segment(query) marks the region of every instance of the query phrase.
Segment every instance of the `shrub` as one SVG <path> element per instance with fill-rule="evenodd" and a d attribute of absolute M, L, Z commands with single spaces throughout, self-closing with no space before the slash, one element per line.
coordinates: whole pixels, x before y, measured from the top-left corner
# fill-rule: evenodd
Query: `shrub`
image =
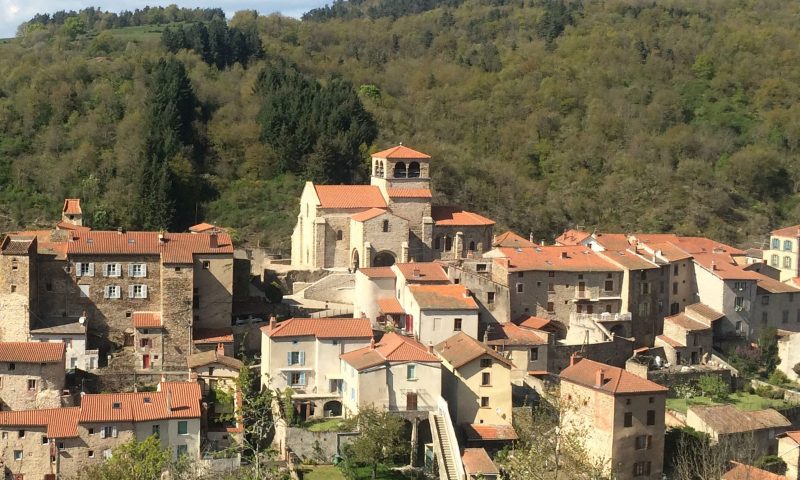
<path fill-rule="evenodd" d="M 775 370 L 769 375 L 768 382 L 774 385 L 781 386 L 791 385 L 792 383 L 790 379 L 780 370 Z"/>
<path fill-rule="evenodd" d="M 730 392 L 729 385 L 723 378 L 717 375 L 703 375 L 697 380 L 698 388 L 702 391 L 704 395 L 711 398 L 716 401 L 723 401 L 727 399 Z"/>

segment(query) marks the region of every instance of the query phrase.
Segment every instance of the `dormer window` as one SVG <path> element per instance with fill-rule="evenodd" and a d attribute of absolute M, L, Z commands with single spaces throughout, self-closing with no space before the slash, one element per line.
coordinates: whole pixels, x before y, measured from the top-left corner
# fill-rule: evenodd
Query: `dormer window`
<path fill-rule="evenodd" d="M 150 404 L 151 402 L 151 397 L 144 397 L 143 399 L 143 403 L 146 404 Z"/>
<path fill-rule="evenodd" d="M 121 403 L 119 402 L 114 402 L 112 405 L 112 409 L 121 409 Z"/>

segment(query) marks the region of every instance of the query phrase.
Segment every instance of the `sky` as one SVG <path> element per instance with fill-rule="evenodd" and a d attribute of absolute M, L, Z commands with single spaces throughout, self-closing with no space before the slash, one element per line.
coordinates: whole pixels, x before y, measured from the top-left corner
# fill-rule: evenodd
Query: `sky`
<path fill-rule="evenodd" d="M 263 14 L 278 12 L 288 16 L 299 17 L 309 9 L 325 5 L 329 1 L 323 0 L 198 0 L 191 1 L 177 0 L 154 1 L 136 0 L 0 0 L 0 38 L 6 38 L 15 36 L 18 25 L 28 20 L 37 13 L 51 13 L 61 10 L 79 10 L 90 6 L 99 7 L 103 10 L 115 11 L 130 10 L 147 6 L 176 4 L 180 7 L 222 8 L 229 17 L 237 11 L 246 9 L 255 10 Z"/>

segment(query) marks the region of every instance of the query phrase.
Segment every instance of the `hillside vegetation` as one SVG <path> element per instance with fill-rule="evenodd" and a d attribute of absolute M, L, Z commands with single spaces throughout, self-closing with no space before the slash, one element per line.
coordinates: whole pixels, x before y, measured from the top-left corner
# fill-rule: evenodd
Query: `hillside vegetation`
<path fill-rule="evenodd" d="M 98 12 L 35 19 L 20 28 L 20 36 L 0 48 L 0 218 L 7 229 L 47 222 L 65 195 L 84 198 L 95 226 L 183 228 L 198 219 L 235 227 L 240 236 L 266 245 L 287 247 L 302 181 L 365 181 L 367 153 L 400 141 L 432 155 L 435 202 L 461 204 L 495 218 L 499 225 L 550 240 L 568 225 L 618 231 L 668 231 L 707 235 L 732 242 L 759 240 L 774 225 L 800 222 L 800 48 L 795 37 L 800 25 L 800 3 L 777 0 L 725 1 L 669 0 L 649 3 L 619 0 L 567 2 L 556 0 L 360 0 L 311 11 L 302 20 L 240 12 L 226 25 L 211 11 L 158 10 L 110 19 Z M 173 133 L 162 136 L 154 126 L 163 98 L 152 79 L 167 75 L 180 92 L 182 70 L 190 85 L 189 111 L 159 121 Z"/>

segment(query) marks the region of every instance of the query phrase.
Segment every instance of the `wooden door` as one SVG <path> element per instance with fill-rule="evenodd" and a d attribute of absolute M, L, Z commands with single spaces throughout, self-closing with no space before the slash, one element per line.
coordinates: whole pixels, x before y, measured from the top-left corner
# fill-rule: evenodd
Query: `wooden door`
<path fill-rule="evenodd" d="M 417 399 L 418 401 L 417 393 L 413 392 L 408 392 L 406 398 L 406 410 L 410 411 L 414 411 L 417 410 Z"/>
<path fill-rule="evenodd" d="M 150 355 L 149 354 L 145 354 L 144 356 L 143 354 L 143 368 L 145 369 L 149 369 L 151 365 Z"/>

